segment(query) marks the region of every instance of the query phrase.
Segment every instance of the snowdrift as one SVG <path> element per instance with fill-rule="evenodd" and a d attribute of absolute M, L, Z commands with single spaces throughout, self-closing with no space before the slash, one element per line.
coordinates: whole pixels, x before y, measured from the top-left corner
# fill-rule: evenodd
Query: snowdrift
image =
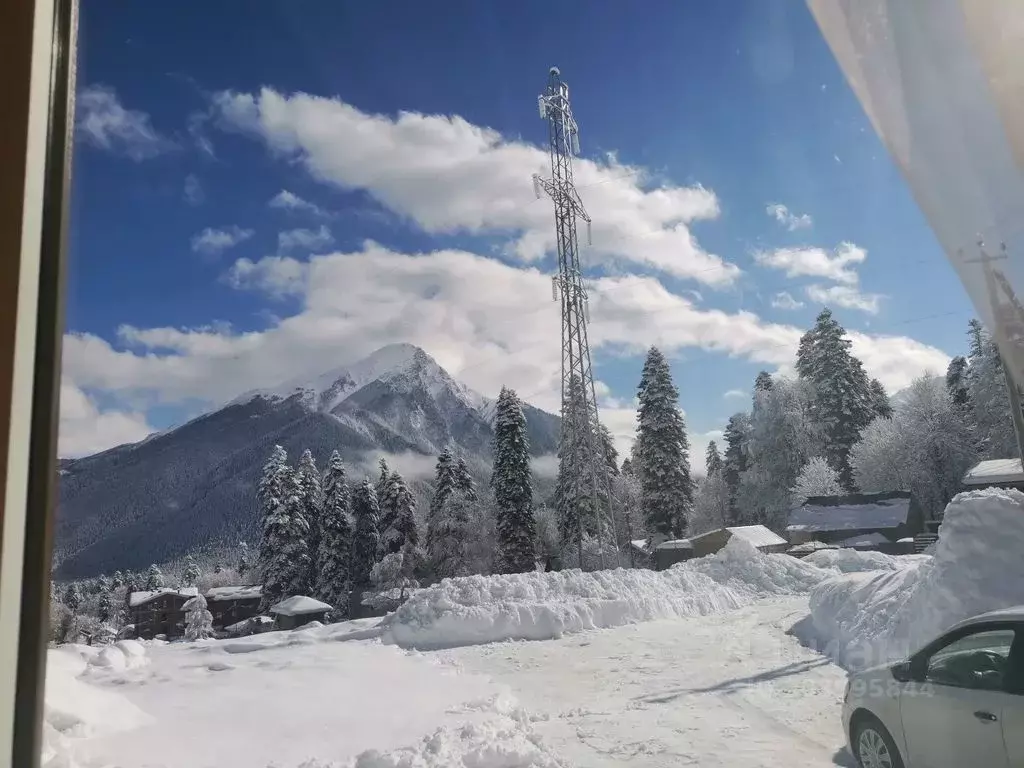
<path fill-rule="evenodd" d="M 860 551 L 848 548 L 842 549 L 821 549 L 805 557 L 803 561 L 821 568 L 833 568 L 845 573 L 872 571 L 896 570 L 918 565 L 931 559 L 929 555 L 908 555 L 894 556 L 874 551 Z"/>
<path fill-rule="evenodd" d="M 587 630 L 660 619 L 702 615 L 735 609 L 757 598 L 778 595 L 804 594 L 834 573 L 783 555 L 765 555 L 737 537 L 716 555 L 679 564 L 666 571 L 629 570 L 541 572 L 448 579 L 417 593 L 386 619 L 383 639 L 407 648 L 430 649 L 513 640 L 542 640 Z"/>
<path fill-rule="evenodd" d="M 852 670 L 903 658 L 960 620 L 988 611 L 1024 604 L 1024 563 L 1019 544 L 1024 538 L 1024 495 L 1016 490 L 990 489 L 960 494 L 947 506 L 933 558 L 912 558 L 907 567 L 881 572 L 850 573 L 826 580 L 810 593 L 811 616 L 793 630 L 798 636 L 834 658 L 841 665 Z"/>

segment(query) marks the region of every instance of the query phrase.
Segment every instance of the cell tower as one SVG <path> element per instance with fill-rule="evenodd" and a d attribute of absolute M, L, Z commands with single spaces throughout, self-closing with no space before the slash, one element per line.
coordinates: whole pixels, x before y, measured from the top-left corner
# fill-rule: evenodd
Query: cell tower
<path fill-rule="evenodd" d="M 552 179 L 534 175 L 534 186 L 538 199 L 545 190 L 554 201 L 557 250 L 559 272 L 553 279 L 553 299 L 561 302 L 561 330 L 562 360 L 560 457 L 563 464 L 571 468 L 572 485 L 567 489 L 577 507 L 575 536 L 581 568 L 584 567 L 583 538 L 585 526 L 581 501 L 589 497 L 594 533 L 598 538 L 602 569 L 604 565 L 604 518 L 598 485 L 607 483 L 603 443 L 600 438 L 598 415 L 587 332 L 590 314 L 587 295 L 580 270 L 577 218 L 587 222 L 588 242 L 591 221 L 573 184 L 572 156 L 579 153 L 578 128 L 571 111 L 568 86 L 561 80 L 559 68 L 551 67 L 547 89 L 538 98 L 540 116 L 548 122 Z"/>

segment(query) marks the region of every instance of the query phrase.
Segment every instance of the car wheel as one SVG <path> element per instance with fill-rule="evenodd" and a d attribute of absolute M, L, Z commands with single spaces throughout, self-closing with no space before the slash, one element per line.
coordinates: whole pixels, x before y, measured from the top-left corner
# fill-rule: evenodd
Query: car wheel
<path fill-rule="evenodd" d="M 874 716 L 864 716 L 857 721 L 854 727 L 851 742 L 858 765 L 862 768 L 904 768 L 904 764 L 894 740 L 884 726 Z"/>

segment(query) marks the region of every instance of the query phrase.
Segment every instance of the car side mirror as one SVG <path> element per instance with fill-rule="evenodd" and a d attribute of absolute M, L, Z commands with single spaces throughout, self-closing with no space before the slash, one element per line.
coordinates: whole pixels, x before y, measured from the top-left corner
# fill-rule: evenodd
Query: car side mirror
<path fill-rule="evenodd" d="M 900 682 L 910 682 L 913 678 L 911 663 L 906 661 L 893 665 L 891 668 L 891 673 L 894 679 Z"/>

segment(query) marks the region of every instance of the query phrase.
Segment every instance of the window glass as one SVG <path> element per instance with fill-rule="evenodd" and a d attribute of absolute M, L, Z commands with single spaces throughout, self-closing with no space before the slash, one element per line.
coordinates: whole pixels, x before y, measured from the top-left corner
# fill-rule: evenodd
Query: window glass
<path fill-rule="evenodd" d="M 1000 629 L 973 633 L 960 638 L 947 645 L 932 655 L 927 664 L 926 680 L 937 684 L 981 690 L 998 690 L 1003 688 L 1008 667 L 1008 661 L 1014 637 L 1013 629 Z"/>

